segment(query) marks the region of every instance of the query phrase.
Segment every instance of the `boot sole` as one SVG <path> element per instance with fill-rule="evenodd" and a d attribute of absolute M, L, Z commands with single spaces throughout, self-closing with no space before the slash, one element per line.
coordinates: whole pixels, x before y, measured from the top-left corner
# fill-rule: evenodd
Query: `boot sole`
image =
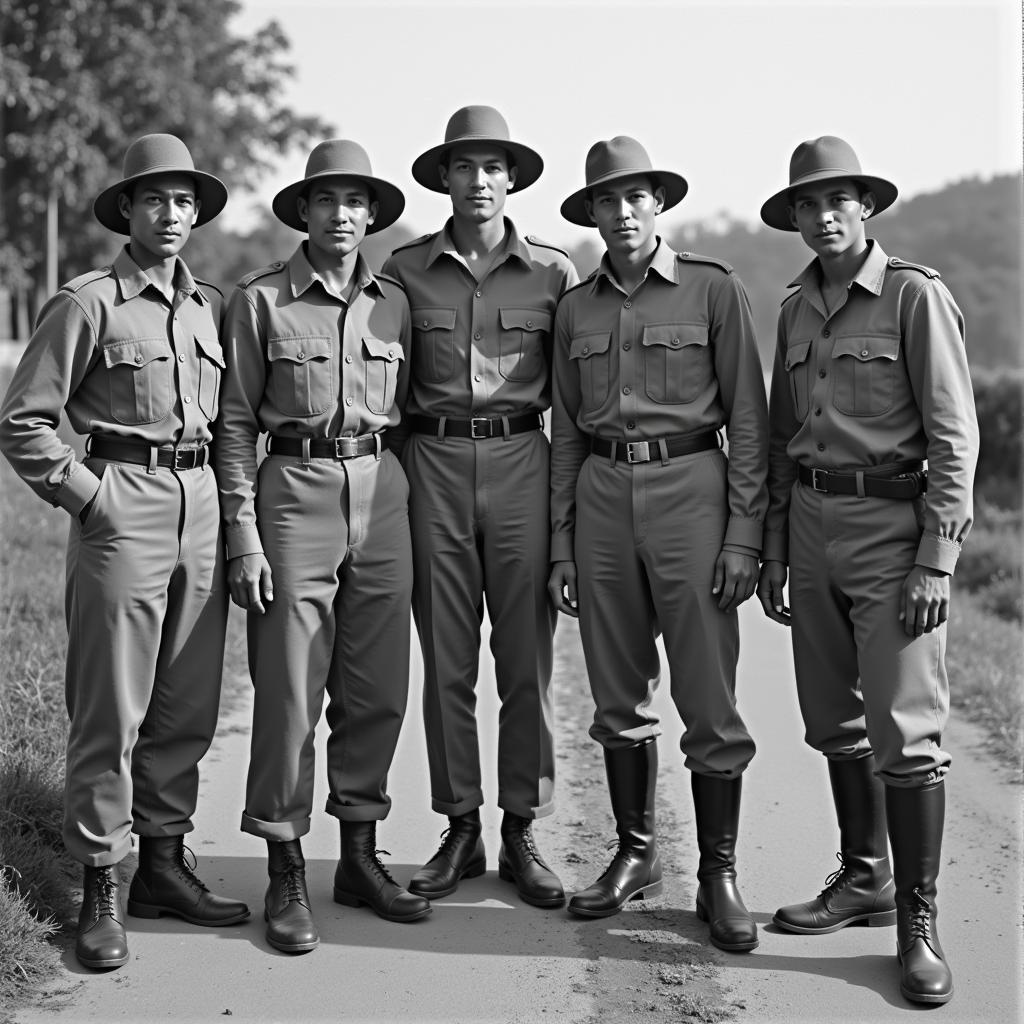
<path fill-rule="evenodd" d="M 657 896 L 661 894 L 663 887 L 663 881 L 659 880 L 641 888 L 628 895 L 618 904 L 606 909 L 595 910 L 574 906 L 571 898 L 566 908 L 572 913 L 579 916 L 591 918 L 600 918 L 612 916 L 620 912 L 628 902 Z"/>
<path fill-rule="evenodd" d="M 93 970 L 110 969 L 120 967 L 126 964 L 129 958 L 128 953 L 121 957 L 105 959 L 87 959 L 82 956 L 76 950 L 76 958 L 81 965 Z"/>
<path fill-rule="evenodd" d="M 369 906 L 378 916 L 387 921 L 398 923 L 407 923 L 422 919 L 432 912 L 432 908 L 428 907 L 411 915 L 400 916 L 386 913 L 377 908 L 372 902 L 362 897 L 334 888 L 333 897 L 335 903 L 351 907 Z"/>
<path fill-rule="evenodd" d="M 247 909 L 244 913 L 225 918 L 213 920 L 196 918 L 174 908 L 144 904 L 129 900 L 127 904 L 127 913 L 131 916 L 143 919 L 156 919 L 162 916 L 172 916 L 198 926 L 211 927 L 216 927 L 241 923 L 249 919 L 252 913 Z"/>
<path fill-rule="evenodd" d="M 824 927 L 809 927 L 797 925 L 781 919 L 777 915 L 773 916 L 772 923 L 778 927 L 791 933 L 816 935 L 832 933 L 850 925 L 858 925 L 872 927 L 892 926 L 896 923 L 896 909 L 890 911 L 858 915 L 844 919 L 840 922 Z"/>
<path fill-rule="evenodd" d="M 471 864 L 460 874 L 453 885 L 447 889 L 430 891 L 417 887 L 411 881 L 407 889 L 410 893 L 431 900 L 440 899 L 453 894 L 458 888 L 461 880 L 475 878 L 484 874 L 486 870 L 486 858 Z"/>

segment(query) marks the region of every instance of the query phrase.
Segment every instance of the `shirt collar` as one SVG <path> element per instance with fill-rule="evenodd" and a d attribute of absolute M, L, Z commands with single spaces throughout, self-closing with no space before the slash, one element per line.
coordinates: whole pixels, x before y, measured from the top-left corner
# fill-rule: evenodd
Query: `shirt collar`
<path fill-rule="evenodd" d="M 505 240 L 494 266 L 503 261 L 500 257 L 516 257 L 526 266 L 531 266 L 531 258 L 529 250 L 518 234 L 515 224 L 506 216 L 503 220 L 505 231 Z M 428 253 L 427 268 L 443 255 L 447 254 L 460 260 L 452 235 L 453 218 L 449 218 L 440 232 L 436 235 Z"/>
<path fill-rule="evenodd" d="M 652 271 L 668 283 L 674 285 L 678 284 L 678 263 L 676 254 L 659 235 L 658 244 L 648 266 L 645 276 Z M 590 289 L 590 294 L 595 294 L 600 282 L 604 278 L 617 289 L 622 290 L 615 277 L 607 251 L 602 257 Z"/>
<path fill-rule="evenodd" d="M 858 272 L 851 282 L 851 286 L 856 284 L 877 297 L 882 291 L 888 258 L 876 239 L 868 239 L 868 254 Z M 798 287 L 819 290 L 822 281 L 819 258 L 815 257 L 795 279 L 789 283 L 788 287 Z"/>
<path fill-rule="evenodd" d="M 326 283 L 309 261 L 304 240 L 297 248 L 287 263 L 290 288 L 293 299 L 297 299 L 316 283 L 320 283 L 326 290 Z M 359 290 L 374 289 L 380 294 L 380 286 L 361 253 L 357 251 L 357 258 L 354 275 Z"/>
<path fill-rule="evenodd" d="M 118 252 L 113 264 L 114 273 L 119 285 L 122 299 L 129 300 L 138 296 L 150 286 L 156 287 L 151 278 L 139 267 L 130 254 L 128 244 Z M 208 299 L 198 287 L 187 266 L 180 258 L 176 258 L 173 279 L 175 290 L 185 296 L 190 296 L 200 305 L 207 303 Z"/>

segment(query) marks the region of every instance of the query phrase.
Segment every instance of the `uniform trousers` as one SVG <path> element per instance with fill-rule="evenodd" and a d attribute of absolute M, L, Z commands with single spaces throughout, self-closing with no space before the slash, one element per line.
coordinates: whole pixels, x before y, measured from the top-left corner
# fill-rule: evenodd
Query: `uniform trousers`
<path fill-rule="evenodd" d="M 900 619 L 902 584 L 914 565 L 923 521 L 924 499 L 902 500 L 823 494 L 797 483 L 793 488 L 789 521 L 789 590 L 797 688 L 808 744 L 833 759 L 855 759 L 873 752 L 880 775 L 888 786 L 922 786 L 939 780 L 947 772 L 951 757 L 939 747 L 949 708 L 949 688 L 944 664 L 946 625 L 919 637 L 907 637 Z"/>
<path fill-rule="evenodd" d="M 274 598 L 264 615 L 248 613 L 249 666 L 254 685 L 253 729 L 242 830 L 272 841 L 290 841 L 309 832 L 315 773 L 314 733 L 327 695 L 327 813 L 347 822 L 385 819 L 390 809 L 387 780 L 407 704 L 412 570 L 407 508 L 408 486 L 399 461 L 386 450 L 378 460 L 373 454 L 347 460 L 313 459 L 306 465 L 298 458 L 270 455 L 260 464 L 256 510 L 262 542 L 272 573 Z"/>
<path fill-rule="evenodd" d="M 483 804 L 475 696 L 485 595 L 491 626 L 490 642 L 500 703 L 497 763 L 499 807 L 531 820 L 553 812 L 554 759 L 551 683 L 555 613 L 545 589 L 549 572 L 549 445 L 539 429 L 505 438 L 480 440 L 412 434 L 402 459 L 410 482 L 410 510 L 415 570 L 413 605 L 424 661 L 423 708 L 434 811 L 451 816 L 467 813 Z"/>
<path fill-rule="evenodd" d="M 64 842 L 71 856 L 90 867 L 117 864 L 130 851 L 130 832 L 149 837 L 182 835 L 192 830 L 198 789 L 198 763 L 210 746 L 218 716 L 227 606 L 216 480 L 211 467 L 181 472 L 89 459 L 86 465 L 102 479 L 85 524 L 72 518 L 67 549 L 65 610 L 69 636 L 66 675 L 66 701 L 70 719 L 66 771 Z"/>
<path fill-rule="evenodd" d="M 608 749 L 631 746 L 660 735 L 659 719 L 650 704 L 660 678 L 660 661 L 655 639 L 662 632 L 670 673 L 671 695 L 685 727 L 681 745 L 687 767 L 698 774 L 727 779 L 741 775 L 756 749 L 736 706 L 735 685 L 739 640 L 737 613 L 722 613 L 712 592 L 715 565 L 727 526 L 726 458 L 720 450 L 630 466 L 591 454 L 582 465 L 577 484 L 575 545 L 581 637 L 596 711 L 590 735 Z"/>

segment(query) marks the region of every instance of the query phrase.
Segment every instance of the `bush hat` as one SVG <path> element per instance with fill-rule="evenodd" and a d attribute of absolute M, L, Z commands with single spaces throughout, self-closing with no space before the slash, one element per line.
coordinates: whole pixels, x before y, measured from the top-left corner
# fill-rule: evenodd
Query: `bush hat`
<path fill-rule="evenodd" d="M 511 140 L 507 123 L 502 115 L 493 107 L 481 105 L 460 107 L 449 119 L 446 129 L 444 142 L 425 151 L 412 164 L 412 175 L 419 184 L 433 191 L 448 195 L 448 190 L 441 182 L 438 166 L 444 162 L 447 151 L 457 144 L 489 144 L 505 149 L 510 155 L 511 162 L 517 169 L 515 191 L 519 192 L 535 182 L 541 175 L 544 165 L 541 156 L 531 148 Z"/>
<path fill-rule="evenodd" d="M 587 227 L 595 227 L 587 213 L 585 202 L 591 189 L 597 186 L 637 175 L 648 175 L 654 179 L 657 185 L 665 189 L 663 212 L 677 205 L 688 192 L 688 182 L 677 173 L 654 168 L 645 148 L 636 140 L 627 136 L 617 136 L 609 140 L 596 142 L 590 149 L 586 157 L 585 170 L 586 186 L 570 195 L 561 205 L 560 210 L 563 217 L 573 223 Z"/>
<path fill-rule="evenodd" d="M 307 159 L 304 178 L 289 185 L 278 192 L 272 202 L 273 212 L 285 225 L 306 233 L 308 226 L 298 215 L 297 199 L 313 181 L 327 177 L 343 176 L 355 178 L 363 182 L 371 192 L 372 199 L 378 203 L 378 212 L 373 224 L 367 227 L 366 234 L 378 232 L 396 222 L 405 208 L 405 197 L 399 188 L 387 181 L 373 175 L 369 158 L 362 146 L 352 140 L 334 139 L 317 144 Z"/>
<path fill-rule="evenodd" d="M 227 187 L 219 179 L 211 174 L 196 170 L 189 150 L 183 141 L 171 134 L 154 133 L 145 135 L 131 143 L 125 152 L 122 180 L 102 191 L 94 201 L 94 213 L 98 221 L 106 228 L 122 234 L 130 234 L 129 222 L 120 211 L 117 197 L 131 185 L 145 177 L 179 173 L 193 178 L 200 206 L 195 227 L 214 219 L 223 209 L 228 197 Z"/>
<path fill-rule="evenodd" d="M 790 184 L 763 203 L 760 214 L 764 223 L 779 230 L 797 231 L 789 217 L 792 189 L 805 185 L 839 179 L 854 179 L 875 194 L 876 204 L 872 217 L 886 209 L 897 199 L 898 188 L 885 178 L 862 174 L 859 161 L 852 147 L 842 139 L 834 136 L 822 136 L 802 143 L 793 151 L 790 163 Z"/>

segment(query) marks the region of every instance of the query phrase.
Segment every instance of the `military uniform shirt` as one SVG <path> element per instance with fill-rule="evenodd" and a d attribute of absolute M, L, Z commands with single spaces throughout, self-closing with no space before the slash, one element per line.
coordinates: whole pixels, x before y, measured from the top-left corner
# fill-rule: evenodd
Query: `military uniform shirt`
<path fill-rule="evenodd" d="M 729 516 L 724 545 L 742 553 L 759 554 L 766 503 L 767 415 L 764 385 L 749 304 L 742 285 L 729 266 L 687 253 L 678 254 L 660 240 L 643 281 L 630 296 L 617 283 L 606 253 L 596 274 L 564 297 L 557 310 L 554 343 L 554 391 L 552 409 L 552 561 L 573 559 L 576 480 L 589 451 L 591 435 L 613 440 L 644 440 L 714 431 L 727 424 L 729 445 L 728 492 Z"/>
<path fill-rule="evenodd" d="M 175 261 L 173 302 L 169 300 L 130 256 L 126 245 L 111 265 L 84 275 L 63 286 L 41 309 L 37 325 L 0 409 L 0 445 L 19 475 L 44 499 L 76 516 L 98 491 L 99 480 L 56 435 L 62 408 L 76 432 L 101 434 L 161 446 L 174 445 L 195 446 L 211 440 L 210 422 L 215 418 L 224 359 L 218 336 L 222 299 L 215 287 L 195 280 L 182 260 Z"/>
<path fill-rule="evenodd" d="M 550 404 L 551 327 L 558 298 L 579 279 L 567 254 L 528 235 L 522 240 L 510 220 L 506 219 L 506 240 L 485 278 L 478 283 L 452 242 L 450 220 L 442 231 L 396 249 L 384 265 L 384 271 L 399 280 L 408 293 L 413 323 L 412 380 L 407 412 L 439 417 L 496 416 L 546 410 Z"/>
<path fill-rule="evenodd" d="M 770 503 L 766 526 L 764 558 L 788 561 L 787 529 L 790 494 L 799 464 L 812 468 L 852 471 L 904 460 L 927 460 L 929 472 L 924 525 L 916 562 L 951 574 L 972 520 L 972 486 L 979 441 L 965 348 L 963 317 L 937 273 L 887 256 L 873 239 L 866 259 L 850 286 L 844 302 L 828 316 L 822 297 L 819 263 L 816 258 L 791 285 L 800 288 L 783 303 L 778 325 L 778 340 L 771 388 Z"/>
<path fill-rule="evenodd" d="M 279 263 L 243 278 L 227 305 L 224 334 L 228 372 L 221 395 L 222 412 L 217 427 L 216 461 L 229 558 L 262 551 L 256 520 L 257 439 L 262 431 L 285 437 L 312 439 L 373 433 L 398 425 L 407 390 L 407 357 L 410 341 L 409 307 L 403 290 L 393 281 L 373 275 L 360 253 L 354 273 L 356 285 L 349 304 L 331 291 L 309 263 L 303 242 L 287 263 Z"/>

